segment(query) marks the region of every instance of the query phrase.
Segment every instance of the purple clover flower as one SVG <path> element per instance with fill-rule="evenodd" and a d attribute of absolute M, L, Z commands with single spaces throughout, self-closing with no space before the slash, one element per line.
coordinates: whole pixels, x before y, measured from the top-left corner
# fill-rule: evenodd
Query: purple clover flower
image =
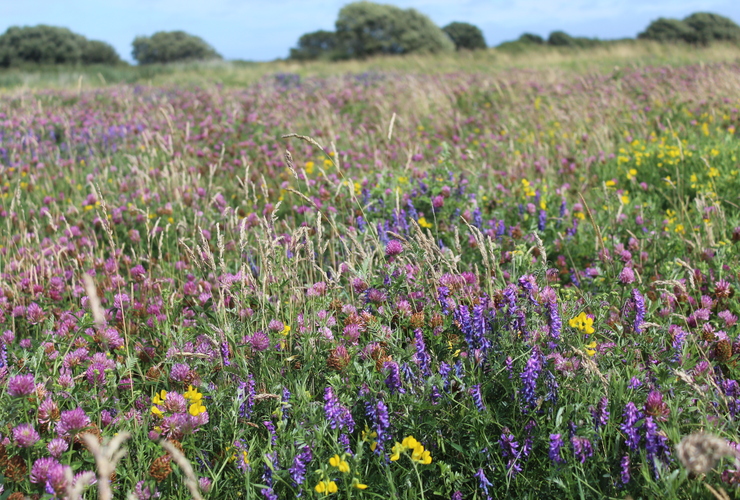
<path fill-rule="evenodd" d="M 40 438 L 39 434 L 33 426 L 27 423 L 22 423 L 14 428 L 12 431 L 13 439 L 16 445 L 22 448 L 31 448 Z"/>
<path fill-rule="evenodd" d="M 33 374 L 28 374 L 24 375 L 18 375 L 10 378 L 7 384 L 7 394 L 13 397 L 22 397 L 27 396 L 33 393 L 35 389 L 35 379 Z"/>

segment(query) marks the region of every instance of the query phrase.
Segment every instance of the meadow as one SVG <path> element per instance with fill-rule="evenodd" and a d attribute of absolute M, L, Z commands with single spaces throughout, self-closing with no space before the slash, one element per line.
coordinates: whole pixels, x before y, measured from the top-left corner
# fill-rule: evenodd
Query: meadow
<path fill-rule="evenodd" d="M 6 499 L 41 498 L 355 498 L 434 499 L 545 498 L 732 498 L 740 481 L 738 432 L 740 357 L 738 284 L 740 280 L 740 64 L 734 62 L 621 65 L 607 59 L 595 69 L 564 63 L 560 54 L 537 65 L 488 70 L 441 67 L 437 72 L 400 67 L 308 75 L 305 69 L 256 75 L 248 85 L 190 80 L 90 85 L 74 79 L 44 88 L 26 83 L 0 94 L 0 477 Z"/>

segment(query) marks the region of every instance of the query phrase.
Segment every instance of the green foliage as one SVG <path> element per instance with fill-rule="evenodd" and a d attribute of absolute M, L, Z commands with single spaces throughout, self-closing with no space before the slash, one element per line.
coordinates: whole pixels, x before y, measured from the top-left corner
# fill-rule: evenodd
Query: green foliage
<path fill-rule="evenodd" d="M 685 23 L 692 29 L 695 37 L 691 42 L 706 45 L 714 41 L 727 41 L 736 42 L 740 41 L 740 26 L 728 18 L 717 14 L 709 13 L 695 13 L 683 19 Z"/>
<path fill-rule="evenodd" d="M 519 42 L 535 44 L 541 45 L 545 43 L 545 40 L 540 35 L 528 33 L 525 33 L 520 36 L 518 40 Z"/>
<path fill-rule="evenodd" d="M 88 40 L 83 48 L 82 59 L 83 64 L 108 64 L 115 65 L 121 63 L 120 57 L 112 46 L 108 43 L 96 40 Z"/>
<path fill-rule="evenodd" d="M 644 32 L 637 35 L 639 39 L 655 40 L 661 42 L 688 41 L 694 37 L 693 28 L 681 20 L 668 18 L 660 18 L 650 23 Z"/>
<path fill-rule="evenodd" d="M 364 57 L 383 54 L 402 54 L 422 52 L 442 52 L 454 49 L 454 44 L 446 34 L 427 17 L 414 9 L 404 10 L 394 6 L 362 1 L 349 4 L 340 10 L 336 25 L 336 33 L 339 41 L 350 57 Z"/>
<path fill-rule="evenodd" d="M 132 57 L 140 64 L 169 63 L 173 62 L 218 59 L 223 58 L 209 44 L 199 37 L 180 31 L 165 32 L 161 30 L 150 37 L 142 36 L 136 37 L 132 44 L 133 48 Z"/>
<path fill-rule="evenodd" d="M 300 37 L 296 48 L 291 48 L 289 59 L 298 60 L 335 59 L 341 57 L 341 51 L 337 42 L 337 38 L 334 32 L 323 30 L 319 30 L 314 32 L 304 34 Z"/>
<path fill-rule="evenodd" d="M 660 18 L 652 22 L 645 31 L 639 34 L 637 38 L 653 40 L 661 42 L 683 42 L 701 45 L 707 45 L 714 41 L 740 42 L 740 27 L 729 18 L 711 13 L 694 13 L 683 20 Z"/>
<path fill-rule="evenodd" d="M 562 31 L 554 31 L 549 36 L 547 41 L 548 45 L 559 47 L 582 48 L 587 48 L 597 46 L 603 44 L 601 40 L 584 37 L 574 37 Z"/>
<path fill-rule="evenodd" d="M 453 22 L 442 28 L 443 30 L 452 40 L 455 44 L 457 50 L 465 49 L 469 50 L 484 49 L 487 47 L 482 31 L 478 27 L 468 23 L 460 22 Z"/>
<path fill-rule="evenodd" d="M 83 51 L 88 42 L 83 36 L 74 33 L 68 29 L 53 26 L 40 25 L 32 27 L 10 27 L 0 38 L 0 66 L 9 67 L 16 66 L 26 63 L 49 64 L 77 64 L 82 62 Z"/>

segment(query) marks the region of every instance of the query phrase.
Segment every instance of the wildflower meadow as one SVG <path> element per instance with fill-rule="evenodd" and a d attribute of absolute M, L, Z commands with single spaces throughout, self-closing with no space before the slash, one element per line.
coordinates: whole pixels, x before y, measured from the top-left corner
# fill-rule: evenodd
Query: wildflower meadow
<path fill-rule="evenodd" d="M 420 74 L 398 70 L 311 77 L 290 73 L 270 74 L 247 86 L 119 84 L 49 90 L 17 89 L 0 94 L 0 498 L 258 499 L 730 498 L 740 483 L 738 420 L 740 416 L 740 301 L 740 64 L 718 63 L 681 66 L 648 66 L 579 73 L 556 69 Z"/>

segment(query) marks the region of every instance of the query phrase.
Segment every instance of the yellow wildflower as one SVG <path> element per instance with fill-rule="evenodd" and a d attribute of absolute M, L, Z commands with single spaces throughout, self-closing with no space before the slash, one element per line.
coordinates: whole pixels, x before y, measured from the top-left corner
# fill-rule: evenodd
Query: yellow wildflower
<path fill-rule="evenodd" d="M 166 398 L 167 394 L 166 390 L 162 390 L 157 394 L 153 397 L 152 401 L 155 405 L 162 404 Z"/>
<path fill-rule="evenodd" d="M 336 493 L 338 489 L 335 481 L 320 481 L 315 487 L 315 492 L 322 494 L 331 494 Z"/>
<path fill-rule="evenodd" d="M 348 463 L 336 454 L 330 458 L 329 462 L 331 466 L 338 468 L 340 472 L 346 473 L 350 472 L 350 468 Z"/>
<path fill-rule="evenodd" d="M 418 219 L 418 221 L 419 225 L 424 228 L 429 228 L 433 227 L 433 225 L 427 221 L 425 217 L 422 217 Z"/>

